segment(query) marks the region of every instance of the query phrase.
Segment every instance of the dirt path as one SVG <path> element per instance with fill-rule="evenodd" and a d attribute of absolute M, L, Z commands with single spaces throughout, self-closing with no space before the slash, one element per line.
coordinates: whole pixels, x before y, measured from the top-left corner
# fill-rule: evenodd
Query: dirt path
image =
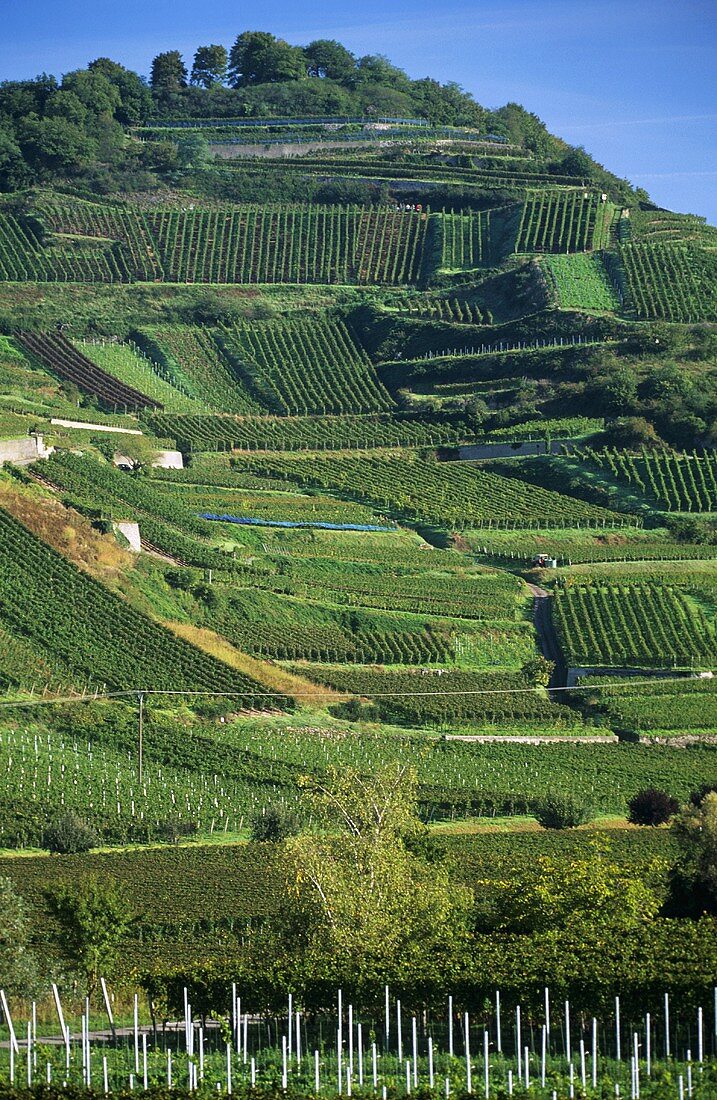
<path fill-rule="evenodd" d="M 548 591 L 534 584 L 527 582 L 534 598 L 533 609 L 533 620 L 535 627 L 539 646 L 544 657 L 555 664 L 549 687 L 553 688 L 564 687 L 567 681 L 567 670 L 564 663 L 552 619 L 551 606 L 550 602 L 552 598 Z"/>

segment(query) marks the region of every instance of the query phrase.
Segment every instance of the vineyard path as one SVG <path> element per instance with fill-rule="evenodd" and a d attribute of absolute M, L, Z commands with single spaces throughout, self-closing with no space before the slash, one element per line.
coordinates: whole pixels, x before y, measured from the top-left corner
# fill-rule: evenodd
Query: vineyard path
<path fill-rule="evenodd" d="M 532 583 L 527 584 L 534 597 L 533 610 L 533 620 L 535 627 L 539 646 L 543 656 L 554 664 L 554 669 L 550 682 L 550 688 L 565 687 L 567 678 L 567 673 L 553 623 L 550 602 L 551 596 L 548 591 Z"/>

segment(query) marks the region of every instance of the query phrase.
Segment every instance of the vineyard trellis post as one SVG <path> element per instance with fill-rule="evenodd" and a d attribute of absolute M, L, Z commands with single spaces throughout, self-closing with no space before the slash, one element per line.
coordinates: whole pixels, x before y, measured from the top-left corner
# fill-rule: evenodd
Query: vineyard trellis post
<path fill-rule="evenodd" d="M 143 781 L 143 733 L 144 711 L 144 692 L 140 691 L 138 694 L 138 731 L 137 754 L 137 765 L 138 783 L 141 785 Z"/>

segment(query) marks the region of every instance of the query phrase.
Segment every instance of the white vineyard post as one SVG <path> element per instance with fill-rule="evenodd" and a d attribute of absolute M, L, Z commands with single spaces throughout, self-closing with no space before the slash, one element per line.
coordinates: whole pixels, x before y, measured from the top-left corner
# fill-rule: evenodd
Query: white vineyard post
<path fill-rule="evenodd" d="M 484 1087 L 485 1097 L 488 1098 L 490 1090 L 489 1072 L 490 1068 L 489 1063 L 489 1038 L 488 1031 L 484 1030 L 483 1040 L 484 1067 Z"/>
<path fill-rule="evenodd" d="M 0 990 L 0 1001 L 5 1019 L 7 1023 L 10 1037 L 10 1047 L 11 1053 L 19 1053 L 19 1048 L 16 1035 L 5 992 L 4 990 Z M 59 996 L 57 993 L 57 987 L 53 984 L 53 989 L 56 999 L 56 1004 L 59 1004 Z M 61 1019 L 61 1026 L 64 1033 L 64 1020 Z"/>
<path fill-rule="evenodd" d="M 498 1053 L 502 1052 L 501 1014 L 500 991 L 497 990 L 495 995 L 496 1027 L 496 1044 Z"/>
<path fill-rule="evenodd" d="M 337 1070 L 338 1092 L 340 1096 L 342 1092 L 342 1037 L 341 1030 L 337 1029 Z"/>
<path fill-rule="evenodd" d="M 516 1048 L 517 1070 L 518 1081 L 522 1081 L 522 1039 L 521 1016 L 521 1010 L 520 1005 L 516 1005 Z"/>
<path fill-rule="evenodd" d="M 138 1018 L 138 996 L 135 992 L 134 996 L 133 1009 L 133 1026 L 134 1048 L 134 1066 L 135 1074 L 139 1075 L 139 1041 Z"/>
<path fill-rule="evenodd" d="M 646 1015 L 645 1025 L 646 1039 L 646 1045 L 645 1049 L 646 1053 L 646 1071 L 648 1078 L 651 1076 L 651 1016 L 649 1012 Z"/>
<path fill-rule="evenodd" d="M 412 1044 L 413 1078 L 414 1087 L 418 1087 L 418 1054 L 417 1031 L 417 1024 L 416 1017 L 412 1016 Z"/>
<path fill-rule="evenodd" d="M 357 1023 L 357 1044 L 358 1066 L 358 1076 L 359 1086 L 363 1087 L 363 1040 L 362 1027 L 361 1023 Z"/>
<path fill-rule="evenodd" d="M 594 1090 L 597 1088 L 597 1074 L 598 1052 L 597 1021 L 594 1016 L 592 1019 L 592 1062 L 591 1066 L 592 1070 L 592 1086 Z"/>
<path fill-rule="evenodd" d="M 472 1091 L 472 1078 L 471 1073 L 470 1050 L 469 1021 L 469 1016 L 466 1012 L 464 1016 L 465 1040 L 465 1052 L 466 1074 L 466 1091 L 470 1094 Z"/>

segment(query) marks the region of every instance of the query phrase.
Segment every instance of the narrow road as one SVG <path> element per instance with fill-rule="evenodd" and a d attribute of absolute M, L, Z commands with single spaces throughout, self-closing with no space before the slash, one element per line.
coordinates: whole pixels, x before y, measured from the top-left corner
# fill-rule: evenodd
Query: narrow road
<path fill-rule="evenodd" d="M 552 619 L 551 606 L 550 602 L 551 596 L 548 591 L 527 581 L 534 598 L 533 611 L 533 619 L 540 648 L 543 655 L 546 659 L 554 663 L 554 670 L 549 684 L 550 688 L 565 687 L 567 682 L 567 670 L 565 666 Z"/>

